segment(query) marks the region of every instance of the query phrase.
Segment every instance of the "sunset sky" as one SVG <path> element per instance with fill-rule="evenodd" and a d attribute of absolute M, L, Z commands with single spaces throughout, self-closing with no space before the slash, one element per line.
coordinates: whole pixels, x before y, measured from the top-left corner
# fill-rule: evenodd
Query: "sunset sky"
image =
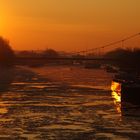
<path fill-rule="evenodd" d="M 0 35 L 10 40 L 12 47 L 16 50 L 20 50 L 33 49 L 31 50 L 50 48 L 58 50 L 71 51 L 75 51 L 97 47 L 108 43 L 112 41 L 115 41 L 136 33 L 140 32 L 140 0 L 0 0 Z M 140 36 L 139 39 L 139 43 L 137 39 L 133 45 L 138 46 L 140 43 Z M 130 42 L 126 45 L 132 46 L 132 42 Z"/>

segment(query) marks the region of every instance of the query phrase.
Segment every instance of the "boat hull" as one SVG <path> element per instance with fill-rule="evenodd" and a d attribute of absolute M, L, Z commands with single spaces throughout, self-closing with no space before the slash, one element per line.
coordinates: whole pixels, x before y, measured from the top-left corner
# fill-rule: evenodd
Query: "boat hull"
<path fill-rule="evenodd" d="M 112 81 L 111 89 L 112 91 L 117 93 L 120 97 L 121 95 L 121 102 L 128 102 L 134 104 L 140 105 L 140 87 L 139 85 L 131 84 L 126 83 L 121 81 L 114 81 L 116 80 Z"/>

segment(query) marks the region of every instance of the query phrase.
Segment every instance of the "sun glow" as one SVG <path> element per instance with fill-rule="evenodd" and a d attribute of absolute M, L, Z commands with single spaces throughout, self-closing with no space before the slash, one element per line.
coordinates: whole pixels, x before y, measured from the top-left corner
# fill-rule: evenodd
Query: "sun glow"
<path fill-rule="evenodd" d="M 5 28 L 6 20 L 5 22 L 6 19 L 2 11 L 0 9 L 0 35 L 2 35 L 2 37 L 5 33 Z"/>
<path fill-rule="evenodd" d="M 0 33 L 3 27 L 3 20 L 1 14 L 0 17 Z"/>
<path fill-rule="evenodd" d="M 15 49 L 19 50 L 34 49 L 45 49 L 47 46 L 54 49 L 64 51 L 75 51 L 93 48 L 124 37 L 139 31 L 140 20 L 140 1 L 133 2 L 132 0 L 126 0 L 130 2 L 120 0 L 114 1 L 109 0 L 105 1 L 97 0 L 75 0 L 67 1 L 63 0 L 59 1 L 55 0 L 40 0 L 42 1 L 34 0 L 26 0 L 22 1 L 14 0 L 0 0 L 0 35 L 4 36 L 4 37 L 9 39 Z M 137 42 L 135 46 L 138 46 Z"/>

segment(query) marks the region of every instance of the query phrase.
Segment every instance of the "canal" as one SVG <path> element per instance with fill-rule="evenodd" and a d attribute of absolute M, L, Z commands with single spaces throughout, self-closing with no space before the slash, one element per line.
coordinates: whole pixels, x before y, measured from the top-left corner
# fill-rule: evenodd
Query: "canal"
<path fill-rule="evenodd" d="M 114 99 L 112 98 L 110 89 L 113 76 L 113 74 L 110 74 L 101 69 L 85 69 L 81 67 L 67 66 L 48 66 L 44 67 L 36 68 L 21 67 L 17 67 L 10 69 L 0 68 L 1 73 L 0 74 L 0 140 L 95 140 L 93 139 L 102 140 L 114 140 L 116 139 L 123 140 L 140 139 L 140 118 L 139 114 L 135 114 L 131 113 L 132 112 L 140 112 L 139 108 L 131 107 L 124 110 L 118 109 L 118 105 L 114 103 Z M 126 110 L 130 110 L 130 112 L 126 112 Z"/>

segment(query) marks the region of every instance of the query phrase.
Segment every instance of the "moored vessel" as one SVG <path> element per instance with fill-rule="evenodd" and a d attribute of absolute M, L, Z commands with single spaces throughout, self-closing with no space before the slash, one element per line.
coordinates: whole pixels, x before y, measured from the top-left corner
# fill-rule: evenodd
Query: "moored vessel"
<path fill-rule="evenodd" d="M 134 76 L 127 74 L 127 75 L 125 74 L 123 75 L 119 75 L 115 76 L 115 77 L 112 82 L 111 86 L 111 90 L 114 92 L 115 92 L 120 96 L 121 100 L 121 102 L 129 102 L 133 104 L 139 104 L 140 106 L 140 80 L 138 76 Z"/>

